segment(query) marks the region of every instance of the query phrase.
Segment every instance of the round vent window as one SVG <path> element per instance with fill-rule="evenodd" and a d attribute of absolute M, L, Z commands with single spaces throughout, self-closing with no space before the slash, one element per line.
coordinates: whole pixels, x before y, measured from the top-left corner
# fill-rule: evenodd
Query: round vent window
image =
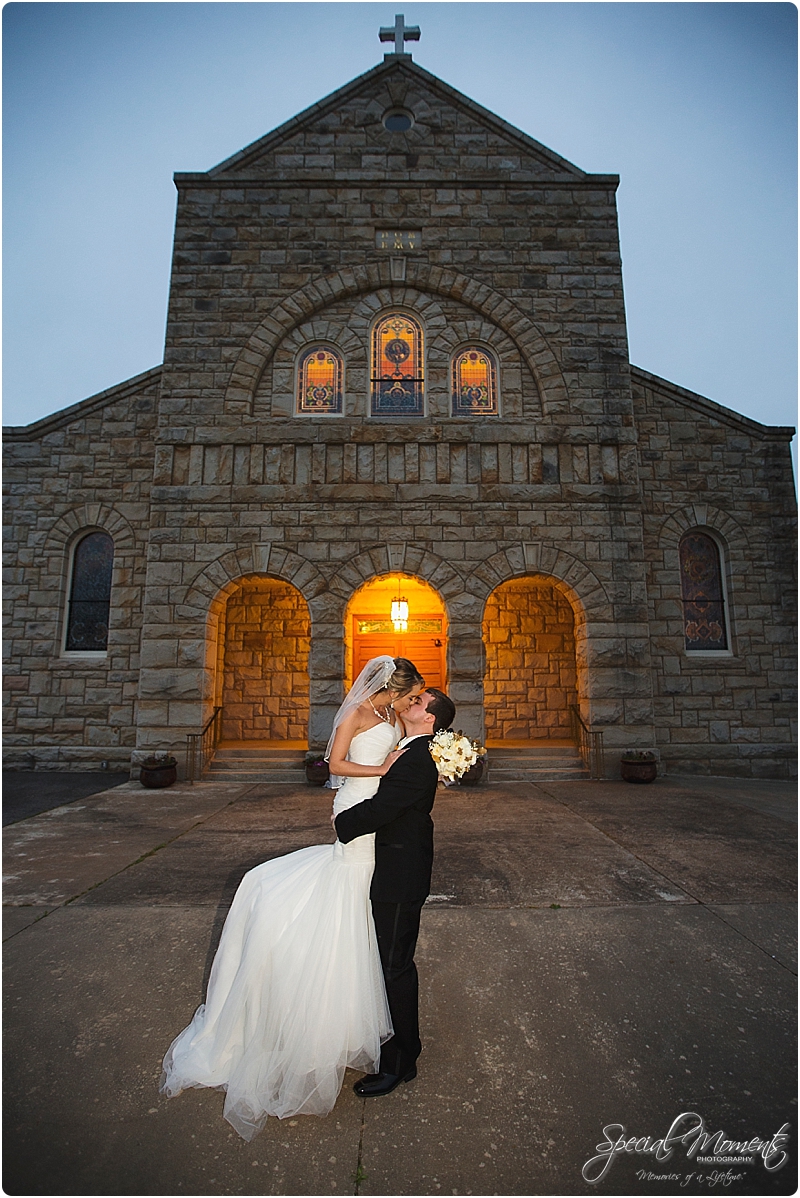
<path fill-rule="evenodd" d="M 383 120 L 384 127 L 390 131 L 407 131 L 412 127 L 414 122 L 412 114 L 405 110 L 390 110 L 384 115 Z"/>

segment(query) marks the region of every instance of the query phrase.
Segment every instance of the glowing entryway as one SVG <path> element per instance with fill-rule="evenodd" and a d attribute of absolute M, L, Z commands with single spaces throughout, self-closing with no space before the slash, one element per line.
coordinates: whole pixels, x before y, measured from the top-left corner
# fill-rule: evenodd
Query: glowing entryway
<path fill-rule="evenodd" d="M 572 736 L 570 709 L 578 703 L 575 613 L 567 597 L 552 578 L 526 576 L 510 580 L 496 587 L 487 601 L 484 616 L 485 671 L 484 694 L 487 743 L 529 744 L 543 741 L 570 741 Z"/>
<path fill-rule="evenodd" d="M 383 654 L 408 658 L 415 664 L 429 686 L 446 689 L 446 655 L 447 619 L 443 601 L 431 586 L 409 575 L 392 574 L 379 577 L 362 586 L 351 598 L 345 616 L 346 667 L 346 683 L 348 687 L 369 659 Z M 407 631 L 396 630 L 391 617 L 392 603 L 395 598 L 404 598 L 408 605 Z"/>
<path fill-rule="evenodd" d="M 310 640 L 309 614 L 306 602 L 298 590 L 290 584 L 273 578 L 251 576 L 243 580 L 229 597 L 219 627 L 219 659 L 221 670 L 222 742 L 236 744 L 247 742 L 306 744 L 309 706 L 308 660 Z"/>

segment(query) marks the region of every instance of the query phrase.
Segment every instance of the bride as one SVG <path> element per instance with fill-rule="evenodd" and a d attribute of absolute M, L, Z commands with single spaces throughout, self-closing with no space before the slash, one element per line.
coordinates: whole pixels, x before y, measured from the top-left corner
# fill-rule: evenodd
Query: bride
<path fill-rule="evenodd" d="M 172 1098 L 188 1087 L 216 1087 L 227 1091 L 223 1115 L 243 1138 L 250 1141 L 263 1127 L 269 1114 L 284 1118 L 300 1113 L 326 1115 L 335 1106 L 346 1067 L 378 1073 L 381 1045 L 392 1033 L 369 896 L 374 860 L 373 833 L 350 842 L 312 846 L 263 863 L 244 875 L 229 911 L 209 979 L 206 1001 L 166 1052 L 159 1091 Z M 326 753 L 336 791 L 334 815 L 374 795 L 383 776 L 403 750 L 393 751 L 404 732 L 400 716 L 424 687 L 424 681 L 410 660 L 385 656 L 369 660 L 337 713 Z"/>

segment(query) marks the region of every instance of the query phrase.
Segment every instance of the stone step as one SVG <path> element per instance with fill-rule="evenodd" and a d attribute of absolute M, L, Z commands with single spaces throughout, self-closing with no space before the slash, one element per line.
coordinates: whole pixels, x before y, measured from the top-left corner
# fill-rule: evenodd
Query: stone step
<path fill-rule="evenodd" d="M 493 785 L 523 781 L 527 782 L 581 780 L 589 777 L 589 771 L 582 766 L 569 766 L 562 768 L 543 767 L 536 769 L 502 769 L 490 768 L 489 775 L 489 782 Z"/>
<path fill-rule="evenodd" d="M 242 784 L 306 784 L 304 769 L 305 755 L 304 750 L 258 747 L 250 748 L 238 747 L 218 749 L 205 775 L 210 780 Z M 572 745 L 544 745 L 524 746 L 488 750 L 489 781 L 494 784 L 527 781 L 579 780 L 589 776 L 577 751 Z"/>
<path fill-rule="evenodd" d="M 262 759 L 258 758 L 238 758 L 220 757 L 216 754 L 211 763 L 216 769 L 262 769 L 266 770 L 277 769 L 290 769 L 303 770 L 305 761 L 285 757 L 281 758 Z"/>
<path fill-rule="evenodd" d="M 233 783 L 306 785 L 304 767 L 306 752 L 302 749 L 255 746 L 251 748 L 239 745 L 234 747 L 218 747 L 205 775 L 208 780 Z"/>
<path fill-rule="evenodd" d="M 580 780 L 588 778 L 589 774 L 575 746 L 563 743 L 557 744 L 544 743 L 528 746 L 505 746 L 490 749 L 488 753 L 489 780 L 492 785 L 524 781 L 533 783 L 540 781 Z"/>
<path fill-rule="evenodd" d="M 266 785 L 277 784 L 297 786 L 307 785 L 305 775 L 299 771 L 271 770 L 236 770 L 216 771 L 211 768 L 204 774 L 204 780 L 209 781 L 229 783 Z"/>
<path fill-rule="evenodd" d="M 551 764 L 555 762 L 582 762 L 580 755 L 577 751 L 570 752 L 562 750 L 556 753 L 536 753 L 512 755 L 497 751 L 489 750 L 488 759 L 493 763 L 500 763 L 525 766 L 529 764 Z"/>
<path fill-rule="evenodd" d="M 301 750 L 272 748 L 268 749 L 256 748 L 251 749 L 250 748 L 217 748 L 214 759 L 225 760 L 260 761 L 266 762 L 283 761 L 289 761 L 301 763 L 305 760 L 305 751 Z"/>
<path fill-rule="evenodd" d="M 537 745 L 527 745 L 523 748 L 513 745 L 496 745 L 488 751 L 492 757 L 570 757 L 575 755 L 577 751 L 577 745 L 552 744 L 546 741 Z"/>

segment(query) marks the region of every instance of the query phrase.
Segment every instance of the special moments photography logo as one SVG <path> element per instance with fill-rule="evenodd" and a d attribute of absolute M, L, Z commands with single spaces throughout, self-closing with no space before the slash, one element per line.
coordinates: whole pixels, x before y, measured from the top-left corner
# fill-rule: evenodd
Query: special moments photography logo
<path fill-rule="evenodd" d="M 609 1124 L 603 1128 L 604 1141 L 596 1146 L 597 1153 L 584 1164 L 582 1174 L 584 1181 L 593 1185 L 600 1183 L 606 1176 L 617 1157 L 628 1154 L 651 1155 L 660 1165 L 670 1160 L 679 1146 L 685 1148 L 686 1160 L 699 1165 L 714 1167 L 711 1174 L 702 1169 L 686 1173 L 651 1172 L 644 1169 L 636 1174 L 641 1181 L 673 1181 L 687 1186 L 690 1182 L 728 1185 L 745 1177 L 732 1171 L 737 1167 L 750 1167 L 761 1156 L 765 1170 L 775 1173 L 785 1165 L 788 1155 L 784 1147 L 789 1141 L 789 1124 L 785 1122 L 769 1140 L 755 1135 L 746 1141 L 727 1140 L 723 1131 L 709 1132 L 702 1117 L 695 1112 L 684 1112 L 674 1120 L 666 1135 L 661 1138 L 629 1136 L 622 1124 Z M 725 1172 L 719 1173 L 719 1166 L 727 1166 Z"/>

